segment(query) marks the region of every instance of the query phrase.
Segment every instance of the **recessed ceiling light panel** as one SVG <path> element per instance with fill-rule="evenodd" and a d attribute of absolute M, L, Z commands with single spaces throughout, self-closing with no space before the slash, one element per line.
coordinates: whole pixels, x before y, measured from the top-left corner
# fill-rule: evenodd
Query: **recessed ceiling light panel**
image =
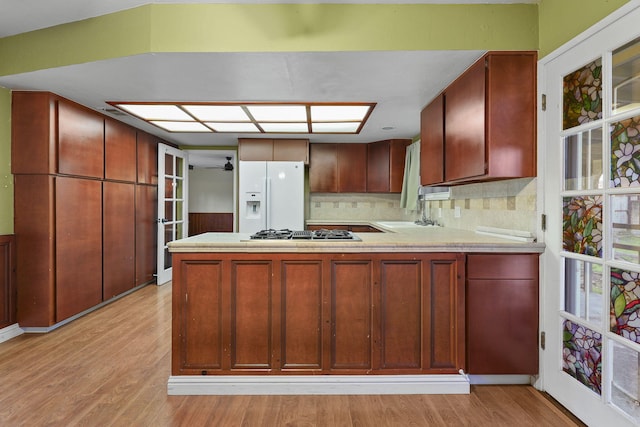
<path fill-rule="evenodd" d="M 312 123 L 312 133 L 356 133 L 360 125 L 360 122 L 350 122 L 328 123 L 323 122 L 321 123 Z"/>
<path fill-rule="evenodd" d="M 249 122 L 250 120 L 242 107 L 237 105 L 183 105 L 183 108 L 193 115 L 197 120 L 208 122 Z"/>
<path fill-rule="evenodd" d="M 277 105 L 251 105 L 247 106 L 248 110 L 256 121 L 261 122 L 265 121 L 284 122 L 282 121 L 291 122 L 306 122 L 307 118 L 306 107 L 303 105 Z"/>
<path fill-rule="evenodd" d="M 363 106 L 349 105 L 311 105 L 311 118 L 312 122 L 325 121 L 329 122 L 344 121 L 361 121 L 365 118 L 371 107 L 368 105 Z"/>
<path fill-rule="evenodd" d="M 217 132 L 233 132 L 237 133 L 252 132 L 260 132 L 260 128 L 259 130 L 254 123 L 240 123 L 218 122 L 206 122 L 206 125 L 211 128 Z"/>
<path fill-rule="evenodd" d="M 153 124 L 166 130 L 170 132 L 211 132 L 213 131 L 202 124 L 198 122 L 192 122 L 170 121 L 149 121 Z"/>
<path fill-rule="evenodd" d="M 156 120 L 170 120 L 174 121 L 181 120 L 194 120 L 190 116 L 181 109 L 175 105 L 163 104 L 117 104 L 116 106 L 126 111 L 147 121 Z"/>
<path fill-rule="evenodd" d="M 260 123 L 260 125 L 265 132 L 272 133 L 309 133 L 309 131 L 307 123 L 266 123 Z"/>

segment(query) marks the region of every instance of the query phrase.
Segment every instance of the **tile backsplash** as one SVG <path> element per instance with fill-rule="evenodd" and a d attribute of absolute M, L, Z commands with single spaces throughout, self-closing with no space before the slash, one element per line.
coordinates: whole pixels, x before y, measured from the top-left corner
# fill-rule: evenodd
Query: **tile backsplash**
<path fill-rule="evenodd" d="M 451 196 L 449 200 L 435 201 L 423 201 L 426 216 L 447 227 L 471 230 L 475 230 L 477 226 L 485 226 L 520 230 L 537 233 L 537 181 L 535 177 L 464 185 L 451 187 Z M 418 210 L 409 210 L 400 208 L 400 194 L 356 193 L 343 194 L 325 193 L 310 193 L 309 220 L 414 220 L 420 218 L 422 212 Z M 459 208 L 460 217 L 455 216 L 456 208 Z"/>

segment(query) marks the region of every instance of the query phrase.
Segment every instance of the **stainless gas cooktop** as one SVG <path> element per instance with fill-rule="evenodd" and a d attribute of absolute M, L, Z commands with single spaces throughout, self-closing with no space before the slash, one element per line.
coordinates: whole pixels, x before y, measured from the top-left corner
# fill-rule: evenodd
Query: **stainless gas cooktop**
<path fill-rule="evenodd" d="M 325 241 L 360 241 L 361 239 L 350 231 L 337 229 L 330 230 L 326 229 L 314 230 L 308 230 L 294 231 L 286 229 L 281 229 L 277 230 L 271 229 L 266 230 L 262 230 L 250 236 L 251 240 L 302 240 Z"/>

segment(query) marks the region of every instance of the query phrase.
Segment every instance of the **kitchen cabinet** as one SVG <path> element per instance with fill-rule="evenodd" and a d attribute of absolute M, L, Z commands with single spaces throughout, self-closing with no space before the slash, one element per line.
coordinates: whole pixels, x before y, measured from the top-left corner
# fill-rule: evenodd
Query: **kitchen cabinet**
<path fill-rule="evenodd" d="M 444 94 L 439 94 L 433 101 L 422 110 L 421 115 L 421 123 L 420 170 L 421 185 L 429 185 L 443 183 L 444 177 Z"/>
<path fill-rule="evenodd" d="M 20 149 L 12 150 L 12 174 L 61 174 L 99 178 L 104 176 L 104 119 L 83 106 L 68 102 L 50 93 L 14 91 L 12 95 L 12 146 Z"/>
<path fill-rule="evenodd" d="M 141 131 L 137 131 L 136 138 L 137 172 L 137 183 L 157 186 L 158 182 L 158 172 L 157 168 L 158 162 L 158 153 L 157 151 L 158 143 L 153 136 Z"/>
<path fill-rule="evenodd" d="M 428 170 L 422 180 L 423 184 L 450 184 L 511 178 L 532 177 L 536 175 L 536 76 L 537 56 L 535 52 L 488 52 L 457 79 L 437 98 L 421 112 L 421 139 L 426 142 L 421 148 L 424 152 L 420 157 L 428 159 L 424 166 Z M 444 138 L 440 134 L 443 127 L 438 122 L 440 96 L 444 104 Z M 443 176 L 441 181 L 438 159 L 444 164 Z"/>
<path fill-rule="evenodd" d="M 533 375 L 538 373 L 538 254 L 468 254 L 467 259 L 467 282 L 466 286 L 467 304 L 467 366 L 469 374 L 526 374 Z"/>
<path fill-rule="evenodd" d="M 136 185 L 135 206 L 135 283 L 136 286 L 155 281 L 157 249 L 157 186 L 147 185 Z"/>
<path fill-rule="evenodd" d="M 17 125 L 12 135 L 12 151 L 14 182 L 14 222 L 16 249 L 17 320 L 22 328 L 49 328 L 132 288 L 154 280 L 155 262 L 157 179 L 157 149 L 155 139 L 137 138 L 135 129 L 50 93 L 17 91 L 12 93 L 12 119 Z M 136 179 L 145 182 L 136 185 Z"/>
<path fill-rule="evenodd" d="M 239 160 L 252 161 L 303 161 L 305 165 L 309 164 L 309 139 L 277 139 L 255 138 L 240 138 L 238 141 L 238 156 Z"/>
<path fill-rule="evenodd" d="M 464 368 L 464 254 L 392 254 L 192 253 L 174 253 L 172 375 L 305 374 L 380 374 L 455 373 Z"/>
<path fill-rule="evenodd" d="M 136 239 L 130 238 L 136 235 L 135 210 L 135 185 L 131 183 L 114 182 L 104 181 L 103 186 L 103 226 L 104 244 L 103 257 L 104 261 L 103 276 L 102 300 L 106 300 L 125 292 L 135 287 L 135 247 Z"/>
<path fill-rule="evenodd" d="M 67 177 L 55 177 L 55 214 L 54 218 L 56 235 L 55 244 L 55 276 L 56 284 L 55 291 L 56 323 L 64 320 L 102 302 L 102 267 L 102 228 L 98 225 L 102 224 L 102 185 L 100 181 Z"/>
<path fill-rule="evenodd" d="M 311 144 L 309 178 L 311 192 L 366 192 L 367 184 L 367 144 L 342 143 L 338 144 Z"/>
<path fill-rule="evenodd" d="M 402 191 L 402 186 L 406 153 L 406 148 L 411 142 L 411 140 L 405 139 L 389 140 L 379 141 L 367 144 L 367 192 L 387 193 L 392 192 L 398 193 Z"/>
<path fill-rule="evenodd" d="M 137 176 L 137 165 L 136 130 L 133 128 L 115 120 L 109 119 L 105 119 L 104 141 L 105 157 L 105 179 L 130 182 L 136 182 Z"/>
<path fill-rule="evenodd" d="M 15 239 L 13 235 L 1 235 L 0 238 L 0 329 L 1 329 L 16 323 L 16 294 L 15 273 L 16 269 L 15 248 Z"/>
<path fill-rule="evenodd" d="M 337 144 L 331 143 L 315 143 L 310 145 L 310 156 L 309 179 L 310 192 L 330 193 L 334 193 L 338 191 Z"/>

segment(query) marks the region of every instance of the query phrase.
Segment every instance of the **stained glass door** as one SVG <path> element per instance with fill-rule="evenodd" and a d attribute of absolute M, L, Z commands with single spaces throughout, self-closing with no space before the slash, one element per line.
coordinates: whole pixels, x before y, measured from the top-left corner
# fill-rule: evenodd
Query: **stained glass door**
<path fill-rule="evenodd" d="M 172 259 L 167 244 L 171 242 L 188 236 L 188 230 L 187 181 L 188 173 L 186 153 L 180 150 L 163 144 L 159 144 L 158 151 L 158 168 L 159 174 L 158 197 L 158 244 L 157 269 L 158 275 L 157 282 L 159 286 L 171 280 L 172 270 Z"/>
<path fill-rule="evenodd" d="M 541 141 L 544 153 L 544 210 L 548 218 L 548 227 L 545 238 L 543 301 L 543 330 L 546 336 L 542 360 L 542 387 L 589 425 L 640 425 L 640 30 L 636 24 L 640 18 L 640 8 L 636 7 L 554 58 L 542 63 L 540 69 L 542 93 L 547 96 L 546 111 L 541 111 Z"/>

